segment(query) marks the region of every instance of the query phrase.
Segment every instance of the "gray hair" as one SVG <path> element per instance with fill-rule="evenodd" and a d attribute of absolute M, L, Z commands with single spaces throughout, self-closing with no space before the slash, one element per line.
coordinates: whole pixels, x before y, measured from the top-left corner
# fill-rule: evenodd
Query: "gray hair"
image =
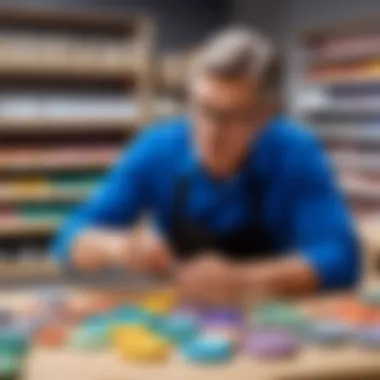
<path fill-rule="evenodd" d="M 199 52 L 199 54 L 195 60 L 192 75 L 210 74 L 230 78 L 242 76 L 248 76 L 255 80 L 265 71 L 273 56 L 273 48 L 271 42 L 259 33 L 247 28 L 235 27 L 220 32 L 213 36 L 207 41 Z"/>

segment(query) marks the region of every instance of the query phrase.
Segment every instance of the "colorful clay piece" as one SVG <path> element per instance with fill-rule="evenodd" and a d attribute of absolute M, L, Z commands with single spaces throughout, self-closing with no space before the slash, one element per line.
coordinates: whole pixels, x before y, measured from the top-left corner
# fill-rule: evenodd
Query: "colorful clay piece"
<path fill-rule="evenodd" d="M 295 355 L 300 349 L 300 343 L 293 335 L 287 332 L 278 330 L 262 330 L 258 331 L 254 331 L 246 343 L 245 350 L 249 355 L 264 359 L 270 359 L 287 358 Z"/>
<path fill-rule="evenodd" d="M 380 306 L 380 289 L 371 289 L 361 293 L 360 298 L 363 303 L 369 306 Z"/>
<path fill-rule="evenodd" d="M 81 326 L 74 330 L 71 335 L 69 341 L 69 345 L 76 348 L 81 349 L 91 350 L 96 349 L 101 349 L 107 347 L 109 342 L 109 337 L 108 330 L 107 326 L 99 324 L 95 324 L 91 325 L 87 325 Z"/>
<path fill-rule="evenodd" d="M 154 362 L 166 360 L 169 356 L 171 347 L 167 342 L 151 333 L 145 329 L 139 328 L 133 328 L 131 327 L 126 330 L 120 332 L 115 345 L 116 349 L 122 357 L 126 360 L 149 362 Z"/>
<path fill-rule="evenodd" d="M 0 309 L 0 328 L 3 326 L 7 326 L 11 324 L 15 316 L 14 315 L 10 310 L 6 309 Z"/>
<path fill-rule="evenodd" d="M 152 333 L 148 328 L 142 325 L 116 325 L 112 327 L 110 334 L 111 343 L 116 346 L 121 342 L 129 341 L 133 342 L 140 339 L 143 337 L 150 336 Z"/>
<path fill-rule="evenodd" d="M 309 326 L 310 322 L 303 314 L 296 309 L 285 303 L 272 302 L 263 305 L 254 311 L 252 321 L 253 325 L 278 328 L 291 331 L 293 334 L 302 335 L 306 331 Z"/>
<path fill-rule="evenodd" d="M 15 378 L 19 375 L 22 370 L 23 363 L 22 362 L 22 357 L 19 356 L 9 352 L 2 352 L 1 350 L 0 355 L 0 378 L 3 379 L 8 379 Z"/>
<path fill-rule="evenodd" d="M 353 338 L 354 342 L 355 342 L 362 347 L 366 348 L 375 349 L 380 349 L 380 325 L 375 325 L 377 326 L 370 326 L 358 328 L 355 332 L 353 336 Z"/>
<path fill-rule="evenodd" d="M 230 326 L 239 328 L 243 325 L 244 319 L 242 313 L 238 310 L 234 308 L 226 308 L 222 309 L 218 309 L 210 311 L 206 311 L 202 316 L 202 321 L 205 326 L 209 325 L 214 326 Z"/>
<path fill-rule="evenodd" d="M 126 325 L 145 326 L 154 329 L 158 328 L 162 318 L 161 315 L 155 314 L 150 311 L 142 309 L 141 307 L 133 306 L 125 306 L 117 309 L 113 312 L 108 317 L 110 324 L 115 325 Z"/>
<path fill-rule="evenodd" d="M 198 318 L 191 315 L 175 314 L 169 316 L 162 321 L 159 330 L 158 328 L 158 333 L 173 342 L 179 343 L 183 343 L 188 341 L 196 337 L 199 332 L 201 327 Z"/>
<path fill-rule="evenodd" d="M 154 314 L 163 315 L 170 313 L 173 309 L 176 303 L 176 297 L 174 293 L 169 291 L 167 292 L 158 292 L 151 295 L 147 297 L 139 304 L 145 311 L 150 312 Z"/>
<path fill-rule="evenodd" d="M 43 327 L 37 331 L 35 338 L 36 341 L 39 345 L 52 348 L 64 346 L 67 342 L 68 336 L 68 331 L 67 327 L 62 326 L 58 325 L 49 325 Z"/>
<path fill-rule="evenodd" d="M 312 324 L 309 329 L 305 336 L 306 339 L 314 343 L 325 345 L 334 345 L 342 343 L 348 340 L 351 334 L 351 330 L 348 325 L 342 322 L 338 321 L 320 321 Z"/>
<path fill-rule="evenodd" d="M 0 351 L 3 352 L 5 351 L 17 355 L 21 355 L 25 354 L 28 348 L 28 340 L 26 334 L 13 328 L 9 328 L 5 330 L 0 330 Z"/>
<path fill-rule="evenodd" d="M 204 364 L 216 364 L 228 362 L 233 357 L 234 353 L 234 347 L 231 341 L 225 339 L 214 337 L 200 337 L 192 341 L 182 347 L 181 352 L 186 361 L 193 363 Z"/>

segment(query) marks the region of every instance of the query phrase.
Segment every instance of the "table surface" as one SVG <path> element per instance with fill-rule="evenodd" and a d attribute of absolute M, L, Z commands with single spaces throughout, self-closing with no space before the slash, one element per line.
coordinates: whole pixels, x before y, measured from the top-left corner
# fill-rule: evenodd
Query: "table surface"
<path fill-rule="evenodd" d="M 48 349 L 37 347 L 33 347 L 27 360 L 24 380 L 91 380 L 149 380 L 153 379 L 180 380 L 230 380 L 235 378 L 241 380 L 251 380 L 253 375 L 255 379 L 265 380 L 332 379 L 367 379 L 367 375 L 380 380 L 380 352 L 361 349 L 352 345 L 341 347 L 329 348 L 305 347 L 295 358 L 281 361 L 262 361 L 239 355 L 228 364 L 224 365 L 205 367 L 186 364 L 174 354 L 171 360 L 162 364 L 140 365 L 123 361 L 116 353 L 111 350 L 96 352 L 80 352 L 66 349 Z M 31 299 L 31 293 L 21 292 L 0 293 L 0 304 L 18 307 Z M 310 303 L 316 305 L 315 301 Z"/>

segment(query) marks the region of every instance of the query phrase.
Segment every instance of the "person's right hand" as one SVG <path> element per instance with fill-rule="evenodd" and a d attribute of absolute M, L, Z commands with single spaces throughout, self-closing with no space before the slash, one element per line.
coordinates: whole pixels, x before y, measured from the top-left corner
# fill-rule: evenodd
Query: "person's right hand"
<path fill-rule="evenodd" d="M 143 231 L 121 231 L 117 232 L 103 231 L 92 231 L 87 233 L 79 239 L 74 250 L 73 262 L 76 267 L 81 270 L 93 272 L 108 267 L 121 267 L 127 270 L 146 273 L 162 273 L 169 269 L 172 262 L 173 255 L 167 243 L 151 230 L 144 229 Z"/>
<path fill-rule="evenodd" d="M 123 258 L 123 265 L 126 269 L 138 272 L 147 273 L 163 273 L 169 270 L 172 265 L 174 256 L 169 246 L 165 240 L 153 231 L 149 229 L 145 229 L 134 234 L 131 241 L 130 250 L 129 254 Z"/>
<path fill-rule="evenodd" d="M 74 247 L 72 258 L 72 262 L 75 267 L 80 270 L 90 272 L 95 272 L 108 267 L 119 266 L 123 263 L 133 254 L 134 246 L 134 238 L 133 234 L 124 232 L 113 232 L 107 231 L 93 230 L 87 232 L 79 238 Z"/>

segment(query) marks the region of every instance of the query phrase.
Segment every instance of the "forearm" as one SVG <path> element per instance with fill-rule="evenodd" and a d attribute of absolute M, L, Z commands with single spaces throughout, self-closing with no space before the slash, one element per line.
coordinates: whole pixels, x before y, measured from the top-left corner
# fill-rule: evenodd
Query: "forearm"
<path fill-rule="evenodd" d="M 238 265 L 236 274 L 240 285 L 241 296 L 244 298 L 270 298 L 294 296 L 298 296 L 310 294 L 316 291 L 320 285 L 316 274 L 312 267 L 304 260 L 300 257 L 295 256 L 289 257 L 290 256 L 274 260 L 257 263 Z"/>

